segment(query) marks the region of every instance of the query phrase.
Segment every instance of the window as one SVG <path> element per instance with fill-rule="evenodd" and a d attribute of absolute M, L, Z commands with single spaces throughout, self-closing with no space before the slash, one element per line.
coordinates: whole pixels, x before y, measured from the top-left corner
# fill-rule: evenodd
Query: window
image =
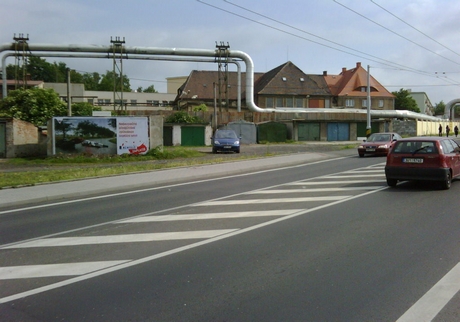
<path fill-rule="evenodd" d="M 384 106 L 384 100 L 380 99 L 378 105 L 379 108 L 383 108 Z"/>
<path fill-rule="evenodd" d="M 266 107 L 269 108 L 273 108 L 274 106 L 274 101 L 273 97 L 267 97 L 266 100 Z"/>
<path fill-rule="evenodd" d="M 286 107 L 288 107 L 292 108 L 293 106 L 293 98 L 286 98 Z"/>
<path fill-rule="evenodd" d="M 303 99 L 301 98 L 296 98 L 295 101 L 295 105 L 297 108 L 301 108 L 304 107 L 303 104 Z"/>
<path fill-rule="evenodd" d="M 135 99 L 131 99 L 130 101 L 131 105 L 137 105 L 137 100 Z"/>
<path fill-rule="evenodd" d="M 283 99 L 281 98 L 276 98 L 276 107 L 283 107 Z"/>
<path fill-rule="evenodd" d="M 94 105 L 94 99 L 89 99 L 86 101 L 90 104 Z"/>
<path fill-rule="evenodd" d="M 151 100 L 147 100 L 146 103 L 147 106 L 153 106 L 153 101 Z"/>
<path fill-rule="evenodd" d="M 355 104 L 354 99 L 346 99 L 345 103 L 346 107 L 354 107 Z"/>
<path fill-rule="evenodd" d="M 363 99 L 362 102 L 362 107 L 367 107 L 367 99 Z"/>
<path fill-rule="evenodd" d="M 98 99 L 97 101 L 98 105 L 103 105 L 104 104 L 104 100 L 102 99 Z"/>

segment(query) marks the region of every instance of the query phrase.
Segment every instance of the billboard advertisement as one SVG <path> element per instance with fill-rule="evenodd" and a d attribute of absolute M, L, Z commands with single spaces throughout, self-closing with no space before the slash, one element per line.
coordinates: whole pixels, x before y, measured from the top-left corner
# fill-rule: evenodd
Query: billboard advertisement
<path fill-rule="evenodd" d="M 64 153 L 107 154 L 145 154 L 149 149 L 148 117 L 55 117 L 52 122 L 53 128 L 53 154 Z"/>

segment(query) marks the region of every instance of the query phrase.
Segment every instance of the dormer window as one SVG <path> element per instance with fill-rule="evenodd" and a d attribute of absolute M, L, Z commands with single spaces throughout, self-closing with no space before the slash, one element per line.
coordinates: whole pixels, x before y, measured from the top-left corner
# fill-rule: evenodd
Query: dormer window
<path fill-rule="evenodd" d="M 304 78 L 302 76 L 300 79 L 301 82 L 304 82 Z"/>
<path fill-rule="evenodd" d="M 287 78 L 286 77 L 282 77 L 282 81 L 285 82 L 287 81 Z"/>

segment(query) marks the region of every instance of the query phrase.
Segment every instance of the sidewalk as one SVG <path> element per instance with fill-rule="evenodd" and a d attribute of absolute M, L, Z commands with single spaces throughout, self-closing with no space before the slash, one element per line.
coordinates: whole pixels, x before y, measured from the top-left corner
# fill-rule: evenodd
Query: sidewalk
<path fill-rule="evenodd" d="M 188 180 L 210 178 L 218 176 L 245 173 L 279 167 L 312 162 L 340 157 L 346 157 L 357 154 L 354 149 L 329 152 L 310 152 L 284 155 L 241 161 L 228 162 L 216 164 L 177 168 L 123 175 L 53 183 L 25 187 L 0 190 L 0 208 L 19 206 L 24 206 L 31 203 L 49 201 L 58 201 L 70 197 L 75 198 L 98 194 L 145 187 L 157 184 L 175 183 Z"/>

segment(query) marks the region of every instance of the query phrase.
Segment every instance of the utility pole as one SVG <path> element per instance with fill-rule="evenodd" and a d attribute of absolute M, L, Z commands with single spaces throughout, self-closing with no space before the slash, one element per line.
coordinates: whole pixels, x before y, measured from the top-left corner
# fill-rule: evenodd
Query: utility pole
<path fill-rule="evenodd" d="M 122 41 L 120 37 L 115 37 L 114 41 L 111 36 L 110 41 L 112 45 L 113 69 L 114 82 L 113 93 L 113 103 L 114 111 L 116 111 L 118 105 L 120 110 L 124 110 L 123 93 L 123 53 L 125 41 L 124 36 Z M 119 79 L 119 83 L 118 85 L 117 73 L 118 71 L 120 76 Z M 117 63 L 117 58 L 119 58 L 120 62 L 119 67 Z M 118 87 L 120 88 L 118 92 Z M 119 101 L 119 106 L 117 103 Z"/>
<path fill-rule="evenodd" d="M 371 134 L 371 117 L 370 113 L 371 103 L 370 82 L 370 67 L 368 64 L 367 69 L 368 69 L 367 72 L 367 118 L 366 137 L 368 138 Z"/>
<path fill-rule="evenodd" d="M 13 38 L 15 42 L 15 89 L 18 89 L 20 85 L 20 78 L 22 81 L 22 88 L 26 89 L 27 85 L 27 62 L 26 51 L 28 47 L 27 41 L 29 40 L 28 34 L 26 38 L 21 32 L 17 38 L 15 33 Z M 21 77 L 19 77 L 19 69 L 21 69 Z M 22 63 L 20 62 L 22 58 Z M 4 72 L 6 73 L 6 69 Z"/>
<path fill-rule="evenodd" d="M 216 46 L 218 55 L 217 59 L 218 65 L 218 84 L 219 104 L 220 106 L 218 111 L 222 112 L 222 106 L 225 105 L 227 112 L 229 107 L 228 88 L 228 56 L 229 52 L 228 51 L 230 47 L 228 42 L 226 46 L 222 41 L 219 46 L 216 41 Z"/>

